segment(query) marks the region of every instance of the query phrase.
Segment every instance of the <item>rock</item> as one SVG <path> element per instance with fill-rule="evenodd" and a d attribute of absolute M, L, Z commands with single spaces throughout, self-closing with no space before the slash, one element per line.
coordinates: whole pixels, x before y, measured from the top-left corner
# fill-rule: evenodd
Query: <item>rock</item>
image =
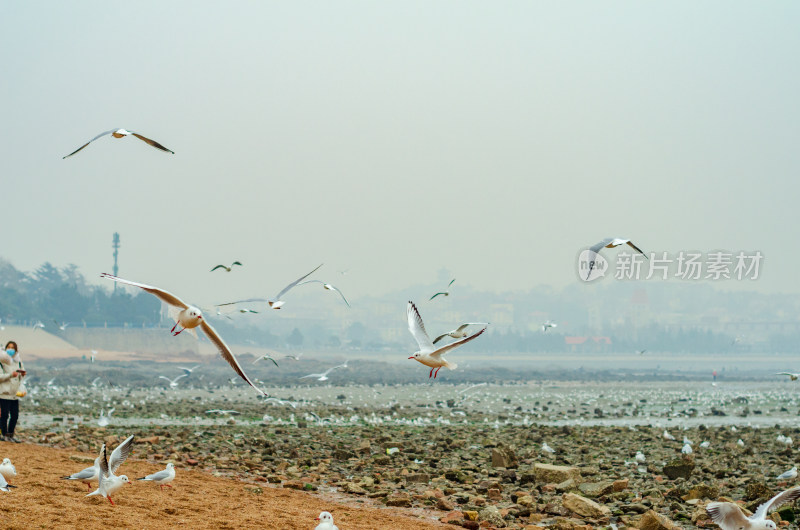
<path fill-rule="evenodd" d="M 428 484 L 430 481 L 430 475 L 423 473 L 411 473 L 406 476 L 406 481 L 413 483 L 419 483 Z"/>
<path fill-rule="evenodd" d="M 185 461 L 187 465 L 194 466 L 198 465 L 199 463 L 199 461 L 194 459 L 188 458 Z"/>
<path fill-rule="evenodd" d="M 450 512 L 455 509 L 455 503 L 447 499 L 443 498 L 438 498 L 436 505 L 437 509 Z M 459 515 L 462 514 L 458 511 Z"/>
<path fill-rule="evenodd" d="M 355 453 L 342 449 L 338 449 L 333 452 L 333 458 L 340 461 L 345 460 L 356 457 Z"/>
<path fill-rule="evenodd" d="M 650 510 L 641 517 L 638 528 L 641 530 L 678 530 L 678 527 L 665 517 L 658 514 L 654 511 Z"/>
<path fill-rule="evenodd" d="M 363 454 L 370 454 L 371 450 L 371 444 L 369 440 L 362 440 L 358 447 L 357 452 Z"/>
<path fill-rule="evenodd" d="M 674 480 L 678 478 L 688 478 L 691 474 L 695 466 L 693 460 L 689 459 L 678 458 L 671 461 L 664 466 L 663 472 L 669 479 Z"/>
<path fill-rule="evenodd" d="M 450 511 L 440 518 L 439 521 L 446 524 L 450 524 L 459 525 L 464 519 L 464 514 L 460 511 Z"/>
<path fill-rule="evenodd" d="M 534 502 L 533 498 L 529 495 L 524 495 L 519 497 L 518 496 L 516 503 L 521 506 L 528 508 L 532 506 Z"/>
<path fill-rule="evenodd" d="M 577 485 L 574 479 L 570 478 L 570 479 L 558 484 L 554 488 L 557 493 L 564 493 L 577 488 Z"/>
<path fill-rule="evenodd" d="M 399 493 L 395 493 L 388 496 L 384 501 L 387 506 L 400 507 L 411 507 L 411 498 L 406 494 Z"/>
<path fill-rule="evenodd" d="M 343 490 L 348 493 L 359 495 L 363 495 L 368 494 L 366 490 L 357 484 L 349 482 L 344 485 Z"/>
<path fill-rule="evenodd" d="M 619 492 L 623 491 L 628 488 L 629 480 L 630 479 L 620 479 L 622 480 L 617 480 L 613 482 L 612 486 L 614 492 Z"/>
<path fill-rule="evenodd" d="M 590 483 L 583 483 L 578 486 L 578 489 L 585 495 L 592 497 L 598 497 L 602 495 L 606 495 L 614 491 L 613 488 L 613 482 L 609 481 L 604 482 Z"/>
<path fill-rule="evenodd" d="M 562 505 L 569 510 L 581 516 L 597 519 L 611 515 L 611 510 L 607 507 L 601 505 L 591 500 L 572 493 L 565 493 L 562 497 Z"/>
<path fill-rule="evenodd" d="M 152 437 L 143 438 L 139 438 L 134 440 L 135 443 L 142 443 L 155 444 L 159 443 L 161 437 L 157 436 L 150 436 Z"/>
<path fill-rule="evenodd" d="M 456 482 L 463 484 L 469 482 L 471 482 L 471 478 L 465 473 L 459 469 L 451 469 L 446 471 L 444 475 L 446 479 L 451 481 Z"/>
<path fill-rule="evenodd" d="M 745 500 L 749 501 L 753 501 L 758 500 L 764 497 L 771 497 L 772 493 L 765 483 L 761 482 L 749 482 L 745 488 Z"/>
<path fill-rule="evenodd" d="M 492 467 L 497 468 L 514 468 L 518 466 L 518 461 L 516 456 L 510 448 L 501 443 L 496 447 L 492 448 L 491 459 Z"/>
<path fill-rule="evenodd" d="M 498 528 L 502 528 L 506 527 L 506 523 L 500 513 L 497 507 L 493 506 L 489 506 L 481 511 L 479 514 L 479 521 L 485 521 L 494 526 Z"/>
<path fill-rule="evenodd" d="M 577 467 L 567 466 L 562 466 L 540 463 L 535 463 L 533 469 L 534 478 L 536 483 L 561 483 L 571 478 L 577 483 L 580 482 L 580 472 Z"/>
<path fill-rule="evenodd" d="M 683 500 L 687 501 L 695 499 L 716 499 L 720 494 L 719 488 L 714 487 L 704 484 L 700 484 L 688 491 L 687 494 L 682 497 Z"/>
<path fill-rule="evenodd" d="M 285 488 L 291 489 L 302 490 L 304 489 L 305 483 L 301 481 L 295 480 L 287 480 L 282 483 L 282 487 Z"/>
<path fill-rule="evenodd" d="M 479 516 L 478 512 L 474 511 L 464 511 L 463 514 L 465 519 L 472 521 L 477 521 Z"/>

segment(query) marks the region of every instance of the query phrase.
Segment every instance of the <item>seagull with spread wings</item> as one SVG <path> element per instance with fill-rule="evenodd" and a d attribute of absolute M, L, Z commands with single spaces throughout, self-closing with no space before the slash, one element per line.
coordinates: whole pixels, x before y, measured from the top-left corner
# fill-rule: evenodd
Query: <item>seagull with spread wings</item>
<path fill-rule="evenodd" d="M 82 150 L 94 141 L 104 136 L 109 135 L 115 138 L 122 138 L 126 136 L 131 136 L 131 135 L 160 150 L 174 154 L 174 152 L 155 141 L 135 132 L 120 128 L 103 132 L 93 138 L 71 153 L 61 158 L 63 159 L 70 157 Z"/>
<path fill-rule="evenodd" d="M 281 299 L 286 293 L 319 269 L 323 265 L 321 264 L 310 272 L 286 286 L 283 290 L 280 291 L 276 297 L 271 299 L 255 298 L 220 304 L 217 304 L 217 307 L 249 302 L 265 302 L 273 309 L 279 309 L 286 303 Z"/>
<path fill-rule="evenodd" d="M 750 517 L 745 516 L 741 509 L 737 504 L 730 502 L 713 502 L 706 505 L 706 510 L 714 522 L 723 530 L 776 530 L 776 525 L 773 521 L 766 518 L 769 511 L 773 510 L 786 503 L 794 501 L 800 497 L 800 487 L 794 487 L 778 494 L 759 506 Z"/>
<path fill-rule="evenodd" d="M 234 266 L 243 266 L 243 264 L 242 263 L 238 261 L 234 261 L 230 266 L 225 266 L 227 265 L 220 264 L 211 269 L 211 272 L 221 268 L 226 270 L 226 272 L 231 272 Z"/>
<path fill-rule="evenodd" d="M 591 275 L 596 257 L 602 248 L 613 248 L 621 245 L 626 244 L 646 258 L 644 259 L 649 259 L 648 256 L 629 239 L 615 238 L 606 238 L 601 241 L 593 245 L 589 248 L 592 258 L 590 261 L 589 271 L 587 275 L 587 280 Z"/>
<path fill-rule="evenodd" d="M 112 453 L 110 459 L 107 459 L 106 445 L 104 443 L 100 453 L 101 457 L 99 463 L 100 469 L 98 475 L 98 489 L 85 496 L 94 496 L 98 495 L 107 498 L 112 505 L 115 505 L 110 495 L 118 491 L 125 483 L 132 484 L 126 475 L 116 476 L 115 473 L 131 453 L 134 435 L 130 435 L 125 441 L 118 445 Z"/>
<path fill-rule="evenodd" d="M 452 285 L 455 281 L 455 279 L 452 279 L 449 283 L 446 289 L 446 290 L 438 292 L 432 296 L 429 300 L 430 301 L 437 297 L 441 295 L 446 297 L 450 294 L 449 290 Z"/>
<path fill-rule="evenodd" d="M 187 304 L 176 296 L 160 288 L 126 280 L 103 272 L 101 277 L 140 288 L 152 294 L 170 306 L 171 313 L 177 320 L 171 331 L 175 336 L 185 329 L 192 329 L 199 327 L 217 348 L 221 355 L 241 378 L 260 393 L 264 394 L 248 377 L 239 364 L 232 351 L 209 323 L 203 318 L 202 313 L 198 308 Z M 176 333 L 174 329 L 181 327 Z"/>
<path fill-rule="evenodd" d="M 776 373 L 776 375 L 784 375 L 789 376 L 790 380 L 792 381 L 796 381 L 800 377 L 800 373 L 780 372 L 781 373 Z"/>
<path fill-rule="evenodd" d="M 312 283 L 317 283 L 322 284 L 324 289 L 336 292 L 339 294 L 348 307 L 350 307 L 349 303 L 343 294 L 339 289 L 332 285 L 319 280 L 307 280 L 307 281 L 299 283 L 298 286 L 307 284 Z"/>
<path fill-rule="evenodd" d="M 169 379 L 168 377 L 161 375 L 160 374 L 159 378 L 164 379 L 169 382 L 169 384 L 170 388 L 174 389 L 178 387 L 178 381 L 183 378 L 188 376 L 188 373 L 184 373 L 172 379 Z"/>
<path fill-rule="evenodd" d="M 479 325 L 488 326 L 488 323 L 482 322 L 473 322 L 471 323 L 463 323 L 457 328 L 439 336 L 433 340 L 433 344 L 437 344 L 440 340 L 448 336 L 452 338 L 458 339 L 466 337 L 469 334 L 465 331 L 468 326 L 475 325 Z"/>
<path fill-rule="evenodd" d="M 407 359 L 415 360 L 431 368 L 429 377 L 436 378 L 441 367 L 445 367 L 451 370 L 457 369 L 457 365 L 444 359 L 443 355 L 456 348 L 476 338 L 485 332 L 487 328 L 485 327 L 476 333 L 441 347 L 437 348 L 430 339 L 426 331 L 421 317 L 416 307 L 413 302 L 409 301 L 407 307 L 408 326 L 420 349 Z"/>
<path fill-rule="evenodd" d="M 261 360 L 268 360 L 272 362 L 277 367 L 278 367 L 278 363 L 270 356 L 266 354 L 256 358 L 253 362 L 253 364 L 254 364 Z"/>

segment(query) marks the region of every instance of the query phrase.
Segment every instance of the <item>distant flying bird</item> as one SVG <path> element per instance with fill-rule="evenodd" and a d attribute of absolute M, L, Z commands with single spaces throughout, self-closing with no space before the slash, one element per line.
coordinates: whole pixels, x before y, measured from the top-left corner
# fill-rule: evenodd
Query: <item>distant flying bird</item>
<path fill-rule="evenodd" d="M 557 327 L 557 324 L 549 320 L 542 324 L 542 331 L 546 333 L 548 329 Z"/>
<path fill-rule="evenodd" d="M 449 289 L 451 285 L 455 282 L 455 279 L 452 279 L 449 283 L 445 291 L 438 292 L 432 296 L 429 300 L 430 301 L 437 297 L 441 295 L 445 296 L 449 296 L 450 293 Z"/>
<path fill-rule="evenodd" d="M 784 375 L 789 376 L 789 377 L 791 381 L 797 381 L 800 376 L 800 374 L 796 373 L 782 372 L 775 374 L 778 375 Z"/>
<path fill-rule="evenodd" d="M 452 350 L 476 338 L 486 331 L 486 326 L 474 334 L 451 343 L 437 349 L 429 337 L 426 331 L 421 317 L 416 307 L 412 301 L 409 301 L 407 307 L 407 314 L 409 330 L 416 341 L 420 349 L 407 359 L 415 360 L 426 366 L 431 367 L 429 378 L 432 376 L 435 379 L 441 366 L 452 370 L 456 369 L 457 365 L 444 359 L 443 355 Z"/>
<path fill-rule="evenodd" d="M 242 263 L 238 261 L 234 261 L 230 266 L 227 266 L 222 264 L 218 265 L 211 269 L 211 272 L 221 268 L 226 270 L 227 272 L 231 272 L 233 267 L 237 265 L 239 266 L 243 266 L 243 264 Z"/>
<path fill-rule="evenodd" d="M 173 294 L 159 288 L 122 279 L 103 272 L 102 277 L 140 288 L 152 294 L 170 306 L 173 311 L 179 311 L 174 315 L 177 321 L 171 331 L 175 336 L 185 329 L 193 329 L 199 326 L 205 334 L 218 349 L 223 359 L 227 361 L 238 375 L 262 395 L 263 391 L 256 387 L 244 372 L 231 350 L 210 324 L 203 318 L 202 313 L 197 307 L 190 306 Z M 179 326 L 183 326 L 176 333 L 175 329 Z"/>
<path fill-rule="evenodd" d="M 777 525 L 766 517 L 770 510 L 776 509 L 780 506 L 800 498 L 800 487 L 794 487 L 778 494 L 759 506 L 750 517 L 745 516 L 740 507 L 732 502 L 713 502 L 706 505 L 706 510 L 714 522 L 723 530 L 774 530 Z"/>
<path fill-rule="evenodd" d="M 469 323 L 463 323 L 457 328 L 439 336 L 433 340 L 433 344 L 437 344 L 440 340 L 448 336 L 452 338 L 458 339 L 466 337 L 468 335 L 465 330 L 468 326 L 475 325 L 479 325 L 488 326 L 488 323 L 482 322 L 473 322 Z"/>
<path fill-rule="evenodd" d="M 640 355 L 642 355 L 648 350 L 644 349 L 642 350 L 637 350 L 636 354 L 637 352 Z"/>
<path fill-rule="evenodd" d="M 339 294 L 348 307 L 350 307 L 349 303 L 343 294 L 339 289 L 332 285 L 319 280 L 308 280 L 298 284 L 298 286 L 307 284 L 312 283 L 321 283 L 324 289 L 336 292 Z"/>
<path fill-rule="evenodd" d="M 190 375 L 191 375 L 192 372 L 199 367 L 200 367 L 200 365 L 196 365 L 190 368 L 182 367 L 177 367 L 180 369 L 184 371 L 187 376 Z"/>
<path fill-rule="evenodd" d="M 69 325 L 70 324 L 66 322 L 62 323 L 57 322 L 59 321 L 54 320 L 53 321 L 58 327 L 60 331 L 65 331 L 66 329 Z"/>
<path fill-rule="evenodd" d="M 169 379 L 168 377 L 161 375 L 159 378 L 167 380 L 169 383 L 170 388 L 174 389 L 178 387 L 178 382 L 180 379 L 188 376 L 189 375 L 185 373 L 178 376 L 173 379 Z"/>
<path fill-rule="evenodd" d="M 329 379 L 328 376 L 333 370 L 346 367 L 346 362 L 345 365 L 338 365 L 330 368 L 322 373 L 318 373 L 310 374 L 300 377 L 300 379 L 309 378 L 317 378 L 318 381 L 325 381 Z"/>
<path fill-rule="evenodd" d="M 288 285 L 282 290 L 280 291 L 276 297 L 271 299 L 255 298 L 220 304 L 216 306 L 223 306 L 249 302 L 266 302 L 272 309 L 279 309 L 286 303 L 281 298 L 291 289 L 296 286 L 306 278 L 320 268 L 323 265 L 321 264 L 310 272 Z"/>
<path fill-rule="evenodd" d="M 588 248 L 593 253 L 593 257 L 598 254 L 602 248 L 613 248 L 621 245 L 626 244 L 648 259 L 647 255 L 632 242 L 628 239 L 616 238 L 606 238 Z M 592 259 L 590 264 L 589 271 L 587 275 L 587 280 L 593 271 L 594 259 Z"/>
<path fill-rule="evenodd" d="M 235 410 L 210 409 L 212 410 L 208 410 L 204 413 L 211 414 L 232 415 L 237 414 L 241 414 L 241 413 Z"/>
<path fill-rule="evenodd" d="M 297 361 L 299 361 L 303 354 L 303 352 L 302 352 L 297 355 L 288 354 L 283 356 L 283 358 L 292 360 Z"/>
<path fill-rule="evenodd" d="M 258 357 L 253 361 L 253 364 L 263 359 L 264 360 L 269 360 L 274 363 L 277 368 L 278 364 L 271 356 L 267 355 L 262 355 L 264 356 Z"/>
<path fill-rule="evenodd" d="M 44 329 L 45 327 L 45 326 L 41 321 L 37 321 L 33 326 L 33 330 L 35 331 L 39 329 Z"/>
<path fill-rule="evenodd" d="M 71 153 L 63 157 L 63 159 L 70 157 L 77 153 L 89 145 L 89 144 L 98 139 L 109 134 L 115 138 L 121 138 L 127 136 L 132 135 L 160 150 L 174 154 L 174 152 L 155 141 L 145 137 L 137 133 L 123 129 L 114 129 L 102 133 L 93 138 Z"/>

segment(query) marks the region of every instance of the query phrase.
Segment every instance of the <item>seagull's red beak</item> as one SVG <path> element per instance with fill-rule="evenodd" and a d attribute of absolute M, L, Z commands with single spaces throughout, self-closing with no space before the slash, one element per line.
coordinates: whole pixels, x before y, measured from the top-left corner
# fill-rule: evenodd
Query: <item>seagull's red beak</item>
<path fill-rule="evenodd" d="M 413 360 L 414 358 L 414 356 L 412 356 L 408 357 L 409 360 Z"/>
<path fill-rule="evenodd" d="M 318 517 L 316 517 L 315 520 L 318 521 L 321 519 Z"/>

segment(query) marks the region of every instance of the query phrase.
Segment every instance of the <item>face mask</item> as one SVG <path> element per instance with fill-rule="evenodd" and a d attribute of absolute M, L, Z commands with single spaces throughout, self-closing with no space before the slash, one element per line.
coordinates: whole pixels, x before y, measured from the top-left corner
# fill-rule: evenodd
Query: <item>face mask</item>
<path fill-rule="evenodd" d="M 6 350 L 6 352 L 8 355 L 13 357 L 16 353 L 16 350 L 14 349 L 10 349 Z"/>

